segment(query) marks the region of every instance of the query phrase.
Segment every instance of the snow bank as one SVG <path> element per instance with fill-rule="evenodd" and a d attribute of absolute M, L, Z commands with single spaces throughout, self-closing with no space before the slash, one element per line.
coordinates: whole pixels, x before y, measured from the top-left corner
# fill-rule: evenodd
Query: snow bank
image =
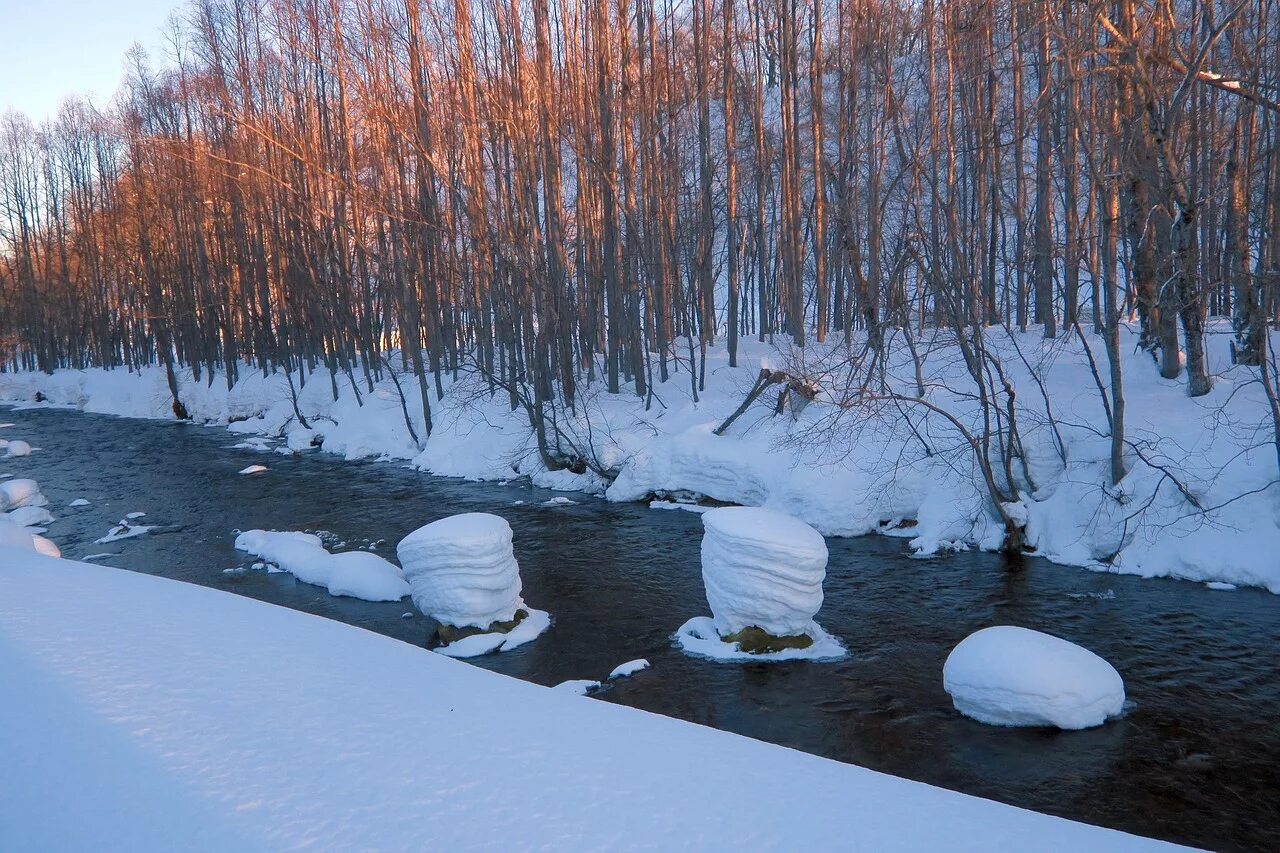
<path fill-rule="evenodd" d="M 702 514 L 704 533 L 701 546 L 702 575 L 716 627 L 723 636 L 753 626 L 777 637 L 810 633 L 814 627 L 813 618 L 821 607 L 828 551 L 821 534 L 800 520 L 771 510 L 743 507 L 719 508 Z"/>
<path fill-rule="evenodd" d="M 371 601 L 398 601 L 410 592 L 401 569 L 382 558 L 366 551 L 352 551 L 333 554 L 326 550 L 321 539 L 313 534 L 291 531 L 269 531 L 254 529 L 239 534 L 235 541 L 235 547 L 261 558 L 292 574 L 302 582 L 326 587 L 331 595 L 353 597 Z"/>
<path fill-rule="evenodd" d="M 1082 729 L 1100 725 L 1121 712 L 1126 697 L 1122 677 L 1108 662 L 1092 652 L 1060 638 L 1021 627 L 995 626 L 973 633 L 954 648 L 943 667 L 944 686 L 960 713 L 984 723 L 1003 726 L 1051 726 L 1063 729 Z"/>
<path fill-rule="evenodd" d="M 522 606 L 520 572 L 512 549 L 513 533 L 506 519 L 487 513 L 465 513 L 444 518 L 421 527 L 407 535 L 397 546 L 397 553 L 412 591 L 413 600 L 422 612 L 449 626 L 486 628 L 496 622 L 511 621 Z"/>
<path fill-rule="evenodd" d="M 879 851 L 1125 851 L 1174 849 L 1171 845 L 1018 809 L 610 703 L 589 701 L 471 667 L 362 629 L 195 585 L 9 550 L 0 554 L 0 684 L 21 702 L 0 702 L 0 819 L 6 846 L 16 850 L 176 849 L 420 849 L 427 838 L 433 849 L 858 849 Z M 710 767 L 717 780 L 787 780 L 744 807 L 741 785 L 707 781 Z"/>
<path fill-rule="evenodd" d="M 797 355 L 752 341 L 741 341 L 740 367 L 730 369 L 722 347 L 709 350 L 705 386 L 695 402 L 684 368 L 654 389 L 662 404 L 650 406 L 632 393 L 609 395 L 596 386 L 580 388 L 576 411 L 557 414 L 557 429 L 594 455 L 601 469 L 620 472 L 611 485 L 590 474 L 545 471 L 525 416 L 474 378 L 444 379 L 444 398 L 432 401 L 434 428 L 420 446 L 410 437 L 398 394 L 389 378 L 358 399 L 342 381 L 337 401 L 324 371 L 295 380 L 298 406 L 312 426 L 299 426 L 285 375 L 265 376 L 246 366 L 233 389 L 180 373 L 182 402 L 197 421 L 222 424 L 264 448 L 268 436 L 289 451 L 318 444 L 347 458 L 399 458 L 428 473 L 503 481 L 520 475 L 556 488 L 602 491 L 609 500 L 630 501 L 682 493 L 787 512 L 827 535 L 858 535 L 879 531 L 906 537 L 921 555 L 968 547 L 996 548 L 1002 539 L 980 476 L 950 420 L 919 407 L 868 414 L 832 406 L 842 362 L 864 342 L 855 340 L 851 349 L 813 344 Z M 1188 399 L 1184 381 L 1163 381 L 1129 329 L 1121 333 L 1128 432 L 1134 450 L 1124 459 L 1130 473 L 1117 488 L 1110 485 L 1108 424 L 1089 366 L 1108 362 L 1100 338 L 1086 334 L 1089 350 L 1072 334 L 1047 342 L 1037 327 L 1025 333 L 990 330 L 986 350 L 1001 361 L 1019 401 L 1020 440 L 1035 487 L 1015 502 L 1034 552 L 1058 563 L 1133 574 L 1262 587 L 1280 594 L 1280 475 L 1272 445 L 1269 406 L 1254 369 L 1231 364 L 1229 324 L 1223 323 L 1205 337 L 1215 387 L 1207 397 Z M 72 406 L 86 411 L 173 420 L 163 369 L 149 366 L 134 374 L 116 369 L 0 374 L 0 399 L 30 402 L 39 391 L 51 406 Z M 899 337 L 888 341 L 884 355 L 890 388 L 913 395 L 917 376 L 927 385 L 926 402 L 978 431 L 983 418 L 950 331 L 925 329 L 916 341 L 920 369 Z M 714 428 L 742 402 L 760 363 L 787 364 L 808 361 L 824 392 L 799 415 L 775 417 L 766 398 L 718 436 Z M 404 382 L 405 404 L 423 437 L 418 390 Z M 1210 513 L 1201 514 L 1168 477 L 1175 476 Z M 1041 401 L 1052 401 L 1052 420 Z"/>

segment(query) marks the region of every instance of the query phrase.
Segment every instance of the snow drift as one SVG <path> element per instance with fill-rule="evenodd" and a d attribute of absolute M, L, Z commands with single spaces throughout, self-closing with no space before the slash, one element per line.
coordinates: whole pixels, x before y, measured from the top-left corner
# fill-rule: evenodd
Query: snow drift
<path fill-rule="evenodd" d="M 376 555 L 365 551 L 331 553 L 324 548 L 322 540 L 313 534 L 290 531 L 269 531 L 254 529 L 238 534 L 234 547 L 259 557 L 291 573 L 302 582 L 326 587 L 331 595 L 353 597 L 371 601 L 396 601 L 408 594 L 409 588 L 399 567 Z"/>

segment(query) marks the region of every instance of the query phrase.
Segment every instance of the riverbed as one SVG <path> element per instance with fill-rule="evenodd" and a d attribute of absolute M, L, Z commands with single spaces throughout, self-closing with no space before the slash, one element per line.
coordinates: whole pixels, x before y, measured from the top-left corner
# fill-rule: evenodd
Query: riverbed
<path fill-rule="evenodd" d="M 342 621 L 416 644 L 424 643 L 434 625 L 409 602 L 373 603 L 336 597 L 284 574 L 251 568 L 256 560 L 232 547 L 236 531 L 255 527 L 320 532 L 334 551 L 366 546 L 393 560 L 395 542 L 420 525 L 459 512 L 496 512 L 512 524 L 528 604 L 553 614 L 554 627 L 538 641 L 512 652 L 471 660 L 475 665 L 547 686 L 569 679 L 603 679 L 616 665 L 643 656 L 651 669 L 608 684 L 594 699 L 634 706 L 889 773 L 1086 822 L 1214 849 L 1280 849 L 1280 819 L 1274 797 L 1280 782 L 1280 597 L 1258 590 L 1213 591 L 1198 583 L 1095 573 L 1029 559 L 1014 568 L 997 555 L 969 552 L 926 560 L 913 558 L 904 540 L 882 537 L 827 540 L 831 554 L 820 621 L 851 653 L 839 662 L 734 665 L 689 658 L 672 646 L 671 633 L 691 616 L 708 614 L 699 569 L 699 516 L 533 488 L 525 483 L 473 483 L 423 475 L 396 462 L 348 461 L 316 451 L 297 456 L 232 447 L 243 439 L 221 428 L 133 420 L 52 409 L 0 409 L 5 438 L 24 438 L 38 448 L 29 458 L 0 459 L 0 472 L 38 479 L 56 518 L 47 532 L 67 556 L 202 584 Z M 1079 642 L 1111 661 L 1125 678 L 1129 704 L 1122 718 L 1083 732 L 992 728 L 955 713 L 940 681 L 945 656 L 967 633 L 994 624 L 1023 625 Z M 155 529 L 140 537 L 95 544 L 117 521 L 134 512 Z M 258 475 L 237 474 L 254 463 L 269 467 Z M 769 791 L 743 791 L 745 802 Z"/>

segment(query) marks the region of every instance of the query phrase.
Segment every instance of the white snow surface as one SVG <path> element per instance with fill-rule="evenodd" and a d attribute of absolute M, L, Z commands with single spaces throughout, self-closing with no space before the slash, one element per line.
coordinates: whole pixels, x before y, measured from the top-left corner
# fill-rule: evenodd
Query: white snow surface
<path fill-rule="evenodd" d="M 938 851 L 1151 851 L 1176 849 L 1170 845 L 999 804 L 610 703 L 590 701 L 488 672 L 358 628 L 204 587 L 9 549 L 0 551 L 0 682 L 17 701 L 0 702 L 0 819 L 6 846 L 16 850 L 140 850 L 423 849 L 675 850 L 692 849 Z M 738 785 L 707 784 L 709 768 L 720 778 L 770 785 L 770 796 L 744 806 Z"/>
<path fill-rule="evenodd" d="M 1075 730 L 1101 725 L 1109 718 L 1121 713 L 1125 699 L 1124 681 L 1111 664 L 1085 648 L 1048 634 L 1016 626 L 994 626 L 975 632 L 959 643 L 946 659 L 943 672 L 944 686 L 960 713 L 986 724 L 1005 726 L 1046 726 Z"/>
<path fill-rule="evenodd" d="M 1270 436 L 1270 409 L 1255 369 L 1231 364 L 1229 322 L 1214 322 L 1205 340 L 1214 389 L 1201 398 L 1188 398 L 1184 379 L 1162 380 L 1149 356 L 1135 347 L 1136 329 L 1122 332 L 1129 475 L 1115 488 L 1110 487 L 1108 426 L 1087 356 L 1105 373 L 1107 360 L 1101 339 L 1087 331 L 1088 351 L 1073 334 L 1047 342 L 1038 326 L 1022 333 L 991 329 L 986 349 L 1001 360 L 1021 404 L 1020 436 L 1037 489 L 1010 505 L 1026 522 L 1027 539 L 1039 554 L 1059 563 L 1105 571 L 1262 587 L 1280 594 L 1280 474 Z M 631 501 L 687 492 L 724 502 L 778 509 L 802 519 L 826 535 L 848 536 L 880 531 L 909 537 L 913 548 L 925 555 L 956 547 L 998 547 L 1002 531 L 993 521 L 979 472 L 946 417 L 920 407 L 874 418 L 856 409 L 841 418 L 827 374 L 813 371 L 822 392 L 799 416 L 776 416 L 764 397 L 721 437 L 711 431 L 742 402 L 762 363 L 787 367 L 796 352 L 743 340 L 736 369 L 719 346 L 709 351 L 705 388 L 695 403 L 684 367 L 654 389 L 663 404 L 650 406 L 632 393 L 609 395 L 598 386 L 581 388 L 575 412 L 560 414 L 556 425 L 580 448 L 592 448 L 600 468 L 620 471 L 605 493 L 609 500 Z M 520 475 L 561 488 L 597 493 L 606 485 L 595 475 L 545 471 L 524 413 L 511 412 L 503 395 L 488 397 L 475 376 L 444 383 L 445 399 L 432 401 L 434 429 L 420 448 L 409 436 L 397 391 L 389 378 L 359 400 L 342 382 L 335 402 L 327 374 L 313 374 L 298 388 L 297 403 L 313 426 L 302 434 L 283 372 L 266 378 L 246 365 L 233 389 L 180 373 L 182 402 L 197 421 L 224 424 L 240 437 L 282 439 L 291 447 L 323 438 L 323 450 L 345 456 L 402 459 L 431 474 L 503 481 Z M 173 420 L 162 367 L 134 371 L 100 369 L 0 374 L 0 400 L 137 417 Z M 982 417 L 950 332 L 926 330 L 916 341 L 928 402 L 975 430 Z M 916 372 L 908 349 L 896 335 L 885 355 L 892 388 L 913 394 Z M 818 366 L 845 353 L 840 344 L 808 345 L 801 356 Z M 404 383 L 405 405 L 424 435 L 415 383 Z M 1209 513 L 1196 512 L 1165 473 L 1178 477 Z M 1052 402 L 1053 422 L 1043 412 L 1044 395 Z M 48 400 L 30 403 L 38 390 Z"/>
<path fill-rule="evenodd" d="M 487 513 L 465 513 L 447 517 L 420 527 L 403 538 L 397 546 L 397 554 L 411 588 L 413 599 L 419 610 L 443 623 L 457 627 L 487 627 L 496 621 L 510 621 L 523 605 L 518 565 L 513 552 L 513 532 L 508 522 L 499 516 Z"/>
<path fill-rule="evenodd" d="M 778 637 L 812 633 L 815 627 L 813 618 L 821 607 L 828 552 L 822 536 L 810 526 L 795 518 L 773 510 L 748 507 L 725 507 L 701 514 L 704 530 L 701 546 L 702 575 L 716 627 L 723 636 L 754 626 Z"/>
<path fill-rule="evenodd" d="M 326 550 L 320 537 L 302 532 L 253 529 L 239 534 L 235 541 L 235 547 L 268 561 L 289 572 L 302 582 L 326 587 L 331 595 L 354 597 L 369 601 L 398 601 L 410 592 L 400 568 L 377 555 L 361 550 L 333 553 Z"/>

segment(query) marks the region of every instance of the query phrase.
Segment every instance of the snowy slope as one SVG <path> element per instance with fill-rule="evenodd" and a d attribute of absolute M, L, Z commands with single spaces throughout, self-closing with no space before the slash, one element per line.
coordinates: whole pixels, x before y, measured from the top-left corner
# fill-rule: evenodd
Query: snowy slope
<path fill-rule="evenodd" d="M 694 401 L 686 371 L 657 386 L 652 406 L 629 392 L 610 396 L 597 384 L 582 391 L 576 412 L 561 416 L 557 426 L 617 477 L 610 485 L 595 475 L 543 470 L 523 411 L 511 412 L 504 396 L 487 397 L 474 379 L 445 386 L 445 399 L 432 401 L 435 430 L 420 448 L 410 439 L 399 398 L 390 379 L 357 400 L 344 376 L 335 402 L 327 374 L 314 374 L 298 393 L 298 406 L 310 419 L 310 430 L 296 423 L 286 379 L 245 370 L 237 385 L 182 380 L 182 400 L 197 421 L 226 424 L 236 433 L 281 436 L 287 449 L 305 449 L 322 439 L 324 450 L 346 456 L 406 459 L 430 474 L 499 480 L 528 474 L 539 486 L 606 493 L 611 501 L 639 500 L 667 492 L 692 492 L 723 502 L 771 508 L 796 516 L 826 535 L 858 535 L 894 527 L 924 556 L 953 548 L 997 546 L 1002 539 L 971 457 L 947 421 L 916 407 L 910 427 L 899 413 L 876 417 L 832 405 L 841 383 L 836 344 L 797 353 L 746 340 L 737 368 L 729 368 L 723 348 L 709 351 L 705 388 Z M 1133 574 L 1259 586 L 1280 594 L 1280 481 L 1270 411 L 1256 371 L 1229 364 L 1230 327 L 1218 322 L 1206 341 L 1216 386 L 1205 398 L 1189 399 L 1182 380 L 1162 380 L 1130 330 L 1123 337 L 1129 476 L 1115 489 L 1109 483 L 1107 421 L 1084 346 L 1073 336 L 1045 342 L 1036 328 L 1024 334 L 990 330 L 988 348 L 999 355 L 1019 398 L 1021 439 L 1036 487 L 1012 509 L 1027 520 L 1027 539 L 1037 553 L 1059 563 Z M 51 405 L 122 415 L 173 419 L 162 369 L 150 367 L 135 375 L 122 370 L 59 371 L 51 375 L 0 373 L 0 400 L 30 402 L 39 390 Z M 956 348 L 938 331 L 918 342 L 928 400 L 975 429 L 982 421 Z M 798 418 L 772 416 L 776 387 L 721 437 L 712 432 L 741 402 L 763 363 L 795 369 L 798 361 L 824 390 Z M 900 392 L 914 387 L 915 368 L 900 342 L 888 355 L 890 380 Z M 401 381 L 420 436 L 424 433 L 415 383 Z M 1106 357 L 1099 339 L 1086 332 L 1095 365 L 1106 379 Z M 1171 476 L 1191 493 L 1208 514 L 1189 504 Z"/>
<path fill-rule="evenodd" d="M 509 679 L 345 624 L 180 582 L 0 548 L 0 783 L 0 823 L 5 848 L 17 850 L 349 849 L 593 849 L 1034 850 L 1090 851 L 1172 849 L 1156 842 L 957 794 L 706 728 Z"/>

